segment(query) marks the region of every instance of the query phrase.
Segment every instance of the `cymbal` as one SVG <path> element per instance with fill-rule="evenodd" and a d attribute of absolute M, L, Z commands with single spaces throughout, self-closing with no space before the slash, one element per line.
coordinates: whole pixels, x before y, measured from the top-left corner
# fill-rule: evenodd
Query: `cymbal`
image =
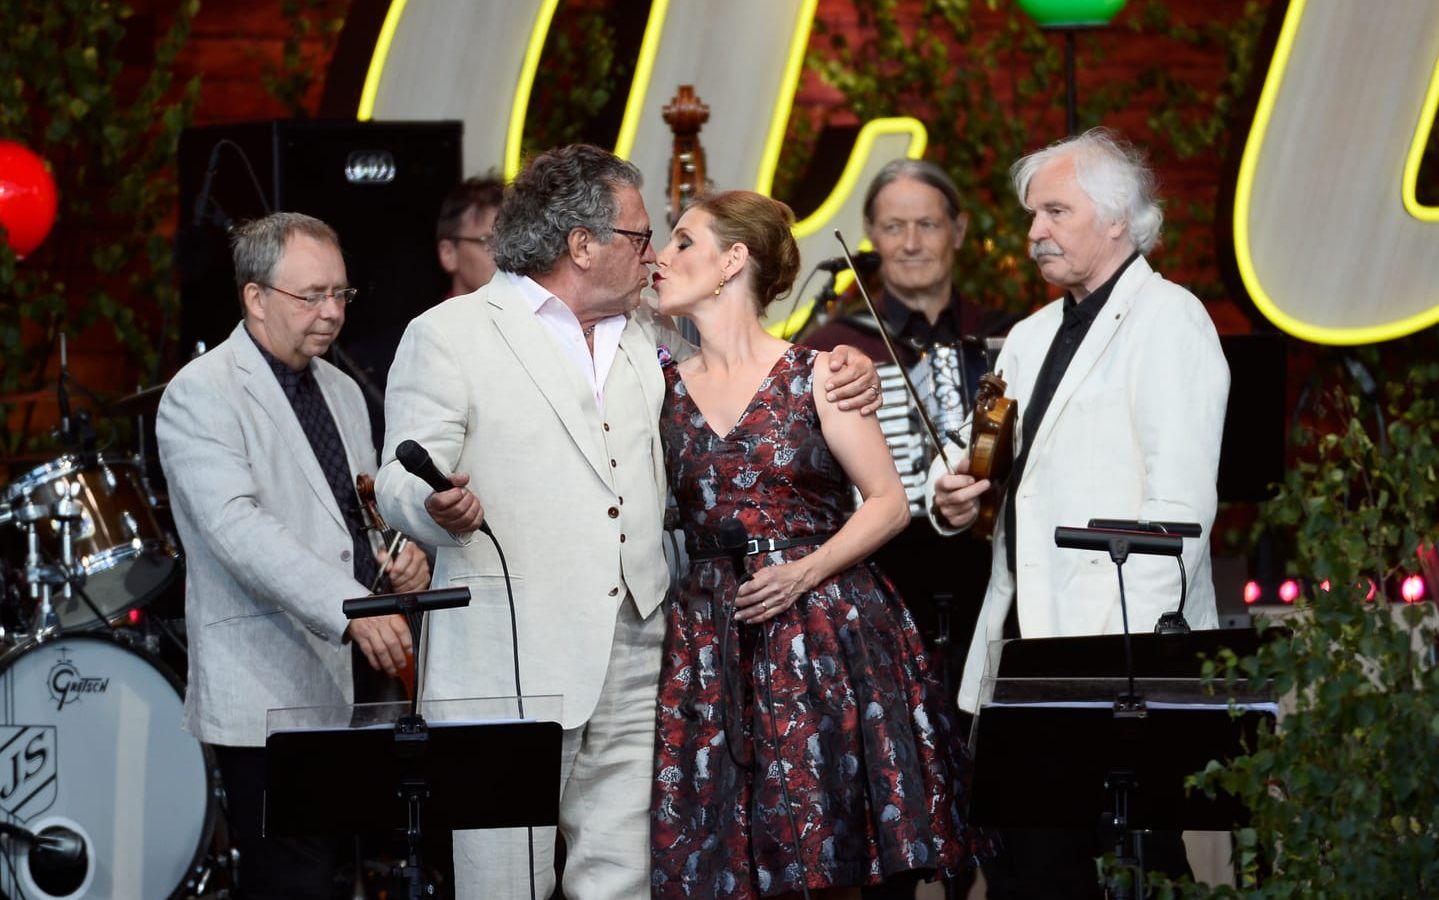
<path fill-rule="evenodd" d="M 153 414 L 158 408 L 159 403 L 168 382 L 163 382 L 112 401 L 104 410 L 104 415 L 114 417 L 123 417 Z"/>

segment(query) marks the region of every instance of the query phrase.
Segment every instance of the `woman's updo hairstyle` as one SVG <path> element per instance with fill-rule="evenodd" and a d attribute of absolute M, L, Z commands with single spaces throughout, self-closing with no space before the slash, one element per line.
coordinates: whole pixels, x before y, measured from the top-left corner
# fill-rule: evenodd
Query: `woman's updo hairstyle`
<path fill-rule="evenodd" d="M 786 294 L 792 287 L 800 266 L 799 252 L 791 231 L 794 220 L 793 211 L 784 203 L 751 191 L 733 190 L 699 197 L 692 205 L 712 215 L 711 227 L 722 250 L 740 242 L 748 248 L 751 283 L 755 293 L 759 312 L 763 313 L 770 303 Z"/>

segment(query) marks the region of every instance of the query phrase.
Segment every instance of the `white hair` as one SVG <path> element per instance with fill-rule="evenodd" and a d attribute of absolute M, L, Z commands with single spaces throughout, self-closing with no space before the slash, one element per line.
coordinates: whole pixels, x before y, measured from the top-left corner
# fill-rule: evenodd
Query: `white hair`
<path fill-rule="evenodd" d="M 1124 222 L 1130 239 L 1142 253 L 1147 253 L 1158 240 L 1163 220 L 1163 213 L 1156 195 L 1156 180 L 1140 152 L 1106 128 L 1094 128 L 1082 134 L 1062 140 L 1021 158 L 1011 168 L 1010 173 L 1021 204 L 1027 211 L 1033 211 L 1026 201 L 1030 181 L 1046 164 L 1065 157 L 1073 157 L 1078 185 L 1095 206 L 1100 220 L 1105 223 Z"/>

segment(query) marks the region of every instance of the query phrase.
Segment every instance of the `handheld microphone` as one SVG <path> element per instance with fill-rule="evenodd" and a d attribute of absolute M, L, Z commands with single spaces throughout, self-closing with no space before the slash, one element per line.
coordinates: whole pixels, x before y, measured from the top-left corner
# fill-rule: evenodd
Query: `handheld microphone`
<path fill-rule="evenodd" d="M 719 547 L 726 552 L 731 563 L 737 582 L 741 584 L 751 580 L 752 576 L 747 571 L 744 560 L 748 535 L 742 523 L 737 519 L 730 518 L 720 523 L 719 532 Z"/>
<path fill-rule="evenodd" d="M 396 458 L 407 472 L 421 479 L 436 493 L 446 491 L 454 487 L 449 480 L 436 466 L 427 450 L 416 441 L 407 439 L 398 445 L 395 452 Z M 479 530 L 492 536 L 488 522 L 482 520 L 478 526 Z"/>
<path fill-rule="evenodd" d="M 873 271 L 879 267 L 881 260 L 880 255 L 873 251 L 865 251 L 854 256 L 854 266 L 862 273 L 867 273 Z M 816 270 L 834 274 L 848 270 L 849 266 L 844 256 L 839 256 L 822 261 L 815 266 Z"/>

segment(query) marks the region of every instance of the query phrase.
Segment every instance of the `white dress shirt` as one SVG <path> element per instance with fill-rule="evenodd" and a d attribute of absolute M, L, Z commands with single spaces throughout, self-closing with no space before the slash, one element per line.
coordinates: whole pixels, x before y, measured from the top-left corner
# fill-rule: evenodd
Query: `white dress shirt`
<path fill-rule="evenodd" d="M 598 409 L 604 410 L 603 386 L 618 350 L 621 335 L 626 323 L 625 315 L 615 315 L 599 320 L 594 326 L 592 354 L 578 319 L 569 306 L 530 277 L 500 271 L 495 277 L 509 277 L 528 302 L 532 310 L 554 338 L 559 349 L 577 368 L 590 386 Z"/>

